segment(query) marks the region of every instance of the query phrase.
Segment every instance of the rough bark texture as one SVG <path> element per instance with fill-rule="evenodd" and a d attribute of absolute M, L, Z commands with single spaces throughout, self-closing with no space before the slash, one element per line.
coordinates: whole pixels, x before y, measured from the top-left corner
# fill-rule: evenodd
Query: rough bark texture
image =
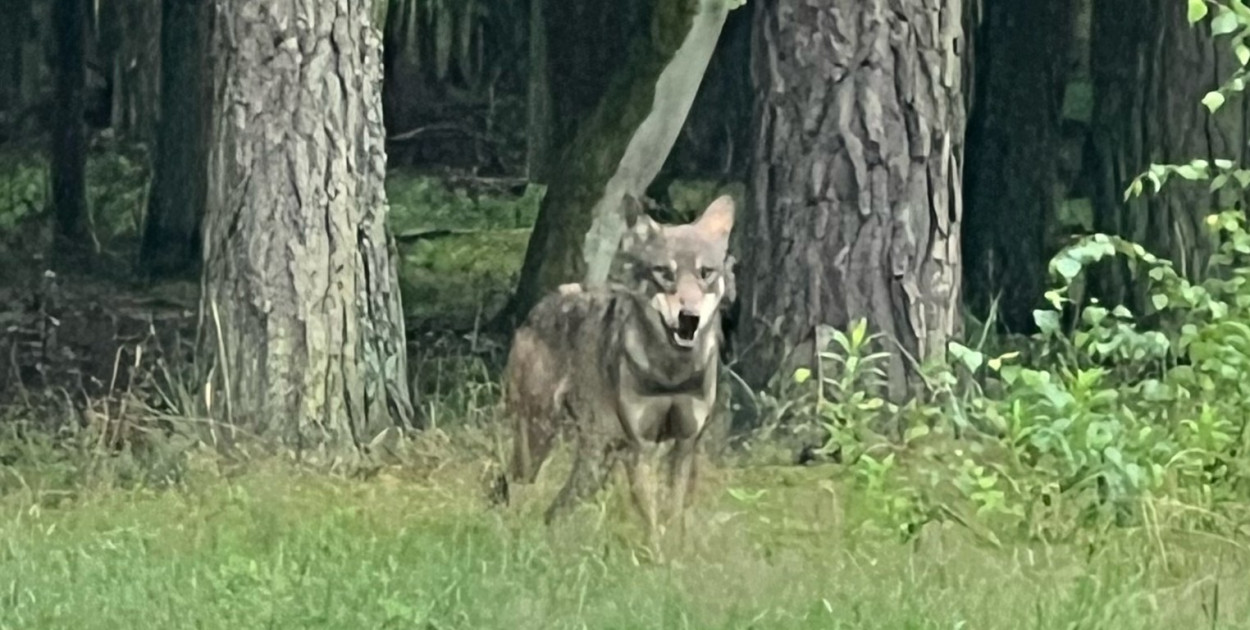
<path fill-rule="evenodd" d="M 57 233 L 64 243 L 75 246 L 86 246 L 89 220 L 85 186 L 86 138 L 83 118 L 85 107 L 85 59 L 88 7 L 87 0 L 59 0 L 53 4 L 53 22 L 57 45 L 56 78 L 51 153 L 51 171 L 52 199 L 55 209 Z"/>
<path fill-rule="evenodd" d="M 574 76 L 587 76 L 587 84 L 553 100 L 553 146 L 557 152 L 547 190 L 528 247 L 516 294 L 502 315 L 507 326 L 523 318 L 542 295 L 564 281 L 583 280 L 592 285 L 603 282 L 620 233 L 619 203 L 625 194 L 641 197 L 665 160 L 686 117 L 727 13 L 721 0 L 684 0 L 656 3 L 646 24 L 634 34 L 628 58 L 598 42 L 582 44 L 598 56 L 626 59 L 613 76 L 584 59 L 573 60 L 555 51 L 554 42 L 563 42 L 564 33 L 584 40 L 597 38 L 585 23 L 577 30 L 558 20 L 548 20 L 553 90 L 562 90 L 565 80 Z M 593 94 L 591 76 L 607 82 L 605 91 Z M 557 3 L 546 4 L 551 11 Z"/>
<path fill-rule="evenodd" d="M 1213 41 L 1207 27 L 1191 28 L 1185 20 L 1185 3 L 1168 0 L 1151 0 L 1145 4 L 1131 0 L 1096 0 L 1091 34 L 1094 110 L 1090 143 L 1096 229 L 1135 239 L 1156 254 L 1172 259 L 1178 269 L 1194 272 L 1204 263 L 1207 251 L 1202 218 L 1215 207 L 1204 183 L 1170 182 L 1162 195 L 1150 195 L 1124 204 L 1123 193 L 1131 179 L 1154 163 L 1184 163 L 1195 158 L 1229 158 L 1245 163 L 1250 154 L 1247 148 L 1247 127 L 1250 105 L 1242 95 L 1232 97 L 1214 117 L 1199 104 L 1201 97 L 1230 75 L 1236 62 L 1229 51 L 1226 37 Z M 1101 279 L 1097 287 L 1104 298 L 1117 301 L 1126 297 L 1127 280 L 1119 274 Z"/>
<path fill-rule="evenodd" d="M 205 107 L 212 94 L 205 79 L 207 58 L 205 52 L 207 17 L 205 0 L 162 0 L 160 113 L 153 170 L 154 174 L 140 253 L 141 265 L 146 272 L 159 276 L 170 276 L 197 270 L 201 252 L 200 227 L 204 210 L 207 157 L 207 117 Z"/>
<path fill-rule="evenodd" d="M 222 395 L 216 406 L 232 421 L 261 433 L 283 438 L 303 451 L 323 446 L 336 451 L 366 442 L 385 429 L 413 417 L 407 389 L 405 345 L 393 242 L 386 229 L 385 156 L 380 96 L 381 80 L 380 40 L 370 20 L 370 5 L 329 0 L 217 0 L 213 52 L 216 88 L 205 235 L 205 311 L 218 319 L 208 325 L 221 328 L 215 392 Z"/>
<path fill-rule="evenodd" d="M 966 301 L 980 317 L 986 315 L 994 298 L 999 297 L 999 315 L 1010 330 L 1021 331 L 1032 327 L 1032 310 L 1041 302 L 1046 286 L 1046 263 L 1052 253 L 1047 246 L 1048 225 L 1065 199 L 1061 176 L 1065 139 L 1062 128 L 1064 94 L 1070 63 L 1065 54 L 1071 43 L 1075 1 L 1018 2 L 1014 0 L 986 0 L 983 20 L 977 34 L 976 95 L 968 129 L 964 245 Z"/>
<path fill-rule="evenodd" d="M 961 187 L 964 123 L 961 65 L 963 11 L 959 0 L 778 0 L 758 6 L 753 71 L 757 87 L 756 144 L 752 199 L 740 233 L 742 302 L 739 325 L 742 376 L 759 387 L 774 374 L 787 348 L 808 337 L 822 323 L 844 328 L 852 318 L 867 317 L 872 330 L 886 333 L 892 358 L 888 371 L 893 395 L 904 396 L 912 362 L 942 352 L 959 323 Z"/>

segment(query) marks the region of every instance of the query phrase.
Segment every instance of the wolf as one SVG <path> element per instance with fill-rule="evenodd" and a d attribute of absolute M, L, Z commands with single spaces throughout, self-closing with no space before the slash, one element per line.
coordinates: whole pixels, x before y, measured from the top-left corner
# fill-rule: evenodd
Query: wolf
<path fill-rule="evenodd" d="M 513 451 L 504 482 L 532 483 L 559 436 L 575 443 L 574 462 L 569 476 L 543 518 L 548 525 L 602 488 L 616 462 L 624 462 L 634 502 L 644 522 L 649 542 L 654 546 L 661 528 L 654 475 L 657 456 L 668 450 L 668 504 L 683 531 L 685 501 L 695 482 L 695 454 L 717 397 L 722 305 L 734 299 L 732 257 L 727 253 L 736 209 L 729 195 L 716 198 L 692 224 L 660 225 L 644 214 L 639 203 L 627 198 L 625 230 L 608 285 L 598 289 L 568 283 L 542 299 L 513 337 L 504 374 L 504 411 L 514 424 Z"/>

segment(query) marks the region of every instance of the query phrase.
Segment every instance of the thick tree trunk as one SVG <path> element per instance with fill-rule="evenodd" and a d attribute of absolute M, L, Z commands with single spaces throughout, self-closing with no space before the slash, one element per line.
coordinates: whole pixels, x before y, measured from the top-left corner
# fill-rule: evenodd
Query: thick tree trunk
<path fill-rule="evenodd" d="M 961 184 L 965 116 L 961 81 L 962 11 L 960 0 L 864 0 L 852 3 L 835 0 L 776 0 L 758 6 L 753 70 L 757 85 L 757 133 L 752 199 L 740 233 L 742 301 L 739 328 L 742 373 L 751 385 L 763 386 L 776 371 L 785 353 L 824 323 L 844 329 L 851 319 L 866 317 L 872 330 L 886 333 L 892 358 L 888 370 L 892 395 L 902 397 L 912 379 L 911 363 L 942 353 L 959 325 Z"/>
<path fill-rule="evenodd" d="M 1091 57 L 1095 106 L 1090 140 L 1096 229 L 1134 239 L 1156 254 L 1173 260 L 1178 269 L 1191 274 L 1201 269 L 1209 252 L 1201 221 L 1216 205 L 1205 183 L 1171 182 L 1162 195 L 1149 195 L 1124 203 L 1123 194 L 1131 179 L 1154 163 L 1184 163 L 1196 158 L 1226 158 L 1248 163 L 1247 133 L 1250 101 L 1237 93 L 1213 117 L 1198 103 L 1204 94 L 1232 74 L 1236 61 L 1228 51 L 1227 39 L 1212 40 L 1208 27 L 1190 28 L 1185 19 L 1185 3 L 1168 0 L 1154 0 L 1144 3 L 1128 0 L 1097 0 L 1094 5 L 1091 39 Z M 1099 278 L 1097 290 L 1106 299 L 1145 306 L 1124 292 L 1129 284 L 1123 274 Z"/>
<path fill-rule="evenodd" d="M 57 234 L 64 244 L 76 247 L 87 246 L 89 219 L 85 185 L 86 139 L 83 117 L 85 106 L 85 59 L 88 7 L 87 0 L 60 0 L 53 3 L 53 22 L 57 45 L 56 77 L 51 154 L 52 201 L 55 208 Z"/>
<path fill-rule="evenodd" d="M 546 192 L 528 247 L 516 294 L 504 313 L 505 325 L 522 319 L 542 295 L 564 281 L 581 280 L 592 286 L 604 282 L 624 225 L 619 206 L 626 195 L 642 197 L 668 155 L 690 109 L 727 14 L 724 0 L 656 1 L 651 12 L 648 28 L 639 29 L 631 42 L 631 54 L 622 64 L 620 51 L 598 41 L 585 47 L 603 57 L 615 57 L 621 69 L 609 75 L 602 66 L 593 69 L 587 59 L 573 60 L 552 50 L 552 90 L 560 90 L 571 76 L 593 76 L 609 82 L 605 91 L 594 94 L 593 81 L 579 82 L 580 88 L 553 99 L 553 145 L 557 153 Z M 595 41 L 597 32 L 565 20 L 549 20 L 549 43 L 564 42 L 565 34 Z"/>
<path fill-rule="evenodd" d="M 210 325 L 220 330 L 216 391 L 222 396 L 217 405 L 231 421 L 259 433 L 280 438 L 303 452 L 320 448 L 339 452 L 366 443 L 384 429 L 410 422 L 412 411 L 407 390 L 405 340 L 396 275 L 394 243 L 386 229 L 385 156 L 380 94 L 381 80 L 380 40 L 370 20 L 370 4 L 319 0 L 217 0 L 213 50 L 216 82 L 205 233 L 205 311 L 216 318 Z"/>
<path fill-rule="evenodd" d="M 964 247 L 966 300 L 978 315 L 987 315 L 993 298 L 998 297 L 1001 320 L 1010 330 L 1023 331 L 1032 327 L 1032 311 L 1041 301 L 1047 284 L 1048 228 L 1066 197 L 1061 180 L 1065 139 L 1062 127 L 1064 93 L 1070 64 L 1066 53 L 1072 41 L 1075 1 L 1017 2 L 1013 0 L 987 0 L 976 48 L 980 61 L 976 69 L 976 98 L 968 129 Z"/>
<path fill-rule="evenodd" d="M 207 105 L 213 93 L 208 87 L 205 49 L 208 14 L 204 0 L 162 0 L 160 113 L 153 166 L 154 174 L 140 253 L 141 264 L 145 271 L 156 276 L 173 276 L 197 270 L 201 253 L 200 228 L 204 210 L 207 170 Z"/>

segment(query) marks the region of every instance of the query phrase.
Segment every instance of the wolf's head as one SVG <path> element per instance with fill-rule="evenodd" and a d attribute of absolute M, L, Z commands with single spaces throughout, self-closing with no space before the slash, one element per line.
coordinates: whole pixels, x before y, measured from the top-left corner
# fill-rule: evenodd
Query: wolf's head
<path fill-rule="evenodd" d="M 730 286 L 732 278 L 727 268 L 729 238 L 734 222 L 735 207 L 732 198 L 725 194 L 713 201 L 693 223 L 682 225 L 660 225 L 647 216 L 636 201 L 627 198 L 626 209 L 627 229 L 620 252 L 624 282 L 657 313 L 670 341 L 678 348 L 689 349 L 695 347 L 697 339 L 711 329 L 718 309 Z"/>

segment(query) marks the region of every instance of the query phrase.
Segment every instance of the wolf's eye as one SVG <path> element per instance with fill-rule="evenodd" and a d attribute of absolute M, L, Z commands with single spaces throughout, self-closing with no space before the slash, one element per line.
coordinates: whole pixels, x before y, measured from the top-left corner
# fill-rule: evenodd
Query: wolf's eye
<path fill-rule="evenodd" d="M 652 266 L 651 270 L 652 274 L 658 279 L 665 281 L 671 281 L 673 278 L 673 271 L 671 267 L 662 265 Z"/>
<path fill-rule="evenodd" d="M 714 268 L 704 266 L 699 268 L 699 273 L 702 280 L 707 281 L 711 279 L 715 275 L 716 271 Z"/>

